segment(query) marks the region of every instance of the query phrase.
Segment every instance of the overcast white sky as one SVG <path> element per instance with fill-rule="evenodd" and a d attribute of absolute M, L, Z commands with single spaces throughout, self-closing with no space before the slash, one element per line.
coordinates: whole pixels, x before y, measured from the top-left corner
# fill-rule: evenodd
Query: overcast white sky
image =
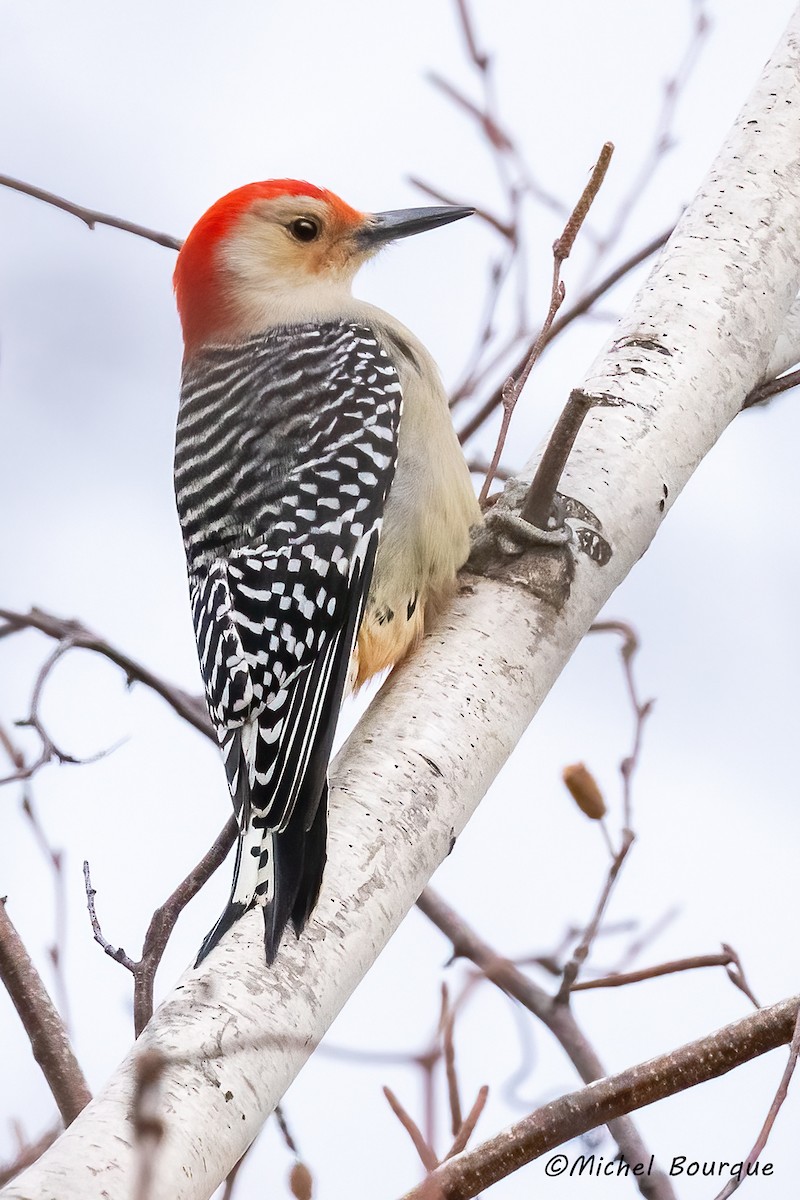
<path fill-rule="evenodd" d="M 215 197 L 250 179 L 294 175 L 334 189 L 359 208 L 379 210 L 422 202 L 406 176 L 421 175 L 465 203 L 500 204 L 490 160 L 467 122 L 424 78 L 432 68 L 477 96 L 450 2 L 409 0 L 398 7 L 366 2 L 109 4 L 96 0 L 0 6 L 0 170 L 87 204 L 181 236 Z M 637 672 L 643 693 L 657 697 L 635 790 L 637 841 L 610 914 L 649 923 L 676 907 L 680 914 L 645 952 L 642 963 L 735 946 L 763 1003 L 798 991 L 796 698 L 798 573 L 793 514 L 797 506 L 798 397 L 792 394 L 736 421 L 692 481 L 648 554 L 610 603 L 607 615 L 631 620 L 643 639 Z M 91 233 L 72 217 L 0 188 L 0 355 L 3 605 L 75 615 L 188 690 L 200 689 L 170 477 L 181 345 L 171 292 L 172 252 L 109 229 Z M 34 789 L 45 830 L 65 853 L 69 919 L 66 962 L 76 1051 L 96 1089 L 131 1043 L 129 977 L 91 942 L 79 867 L 90 859 L 106 936 L 135 955 L 151 912 L 206 848 L 227 814 L 224 780 L 213 749 L 140 688 L 129 693 L 113 668 L 82 654 L 62 663 L 43 710 L 57 740 L 76 755 L 128 740 L 96 766 L 45 770 Z M 617 763 L 629 746 L 631 724 L 613 639 L 591 638 L 577 652 L 520 747 L 436 879 L 437 888 L 499 949 L 509 954 L 551 949 L 568 923 L 586 920 L 607 866 L 599 832 L 573 809 L 558 780 L 565 762 L 589 762 L 618 813 Z M 474 0 L 480 39 L 495 55 L 500 104 L 544 187 L 573 201 L 605 139 L 618 148 L 595 218 L 601 230 L 650 149 L 665 81 L 686 49 L 692 5 L 674 0 L 564 0 L 560 6 Z M 318 1054 L 291 1090 L 285 1105 L 322 1200 L 400 1195 L 419 1175 L 414 1153 L 379 1092 L 386 1082 L 421 1116 L 418 1076 L 404 1067 L 344 1065 Z M 664 160 L 617 249 L 616 261 L 673 221 L 699 182 L 793 9 L 788 0 L 709 0 L 712 32 L 675 116 L 676 147 Z M 399 245 L 367 270 L 358 290 L 402 318 L 432 349 L 451 383 L 468 355 L 495 238 L 475 220 Z M 747 1013 L 747 1002 L 720 973 L 706 972 L 578 997 L 574 1007 L 609 1070 L 625 1067 Z M 332 1043 L 364 1049 L 420 1048 L 434 1025 L 447 946 L 414 912 L 333 1028 Z M 636 1119 L 657 1156 L 740 1160 L 750 1148 L 784 1064 L 781 1051 L 726 1078 L 643 1112 Z M 525 1111 L 503 1093 L 522 1052 L 511 1006 L 487 985 L 472 1002 L 456 1032 L 466 1094 L 493 1086 L 478 1132 L 486 1136 Z M 53 930 L 51 878 L 19 813 L 19 794 L 3 791 L 0 892 L 49 982 L 46 949 Z M 612 326 L 590 320 L 552 350 L 527 390 L 513 426 L 508 462 L 523 463 Z M 51 1122 L 53 1107 L 6 997 L 0 997 L 1 1153 L 10 1153 L 12 1117 L 33 1137 Z M 33 674 L 47 647 L 32 637 L 0 644 L 0 718 L 24 717 Z M 190 958 L 228 893 L 227 867 L 183 917 L 158 979 L 163 992 Z M 534 1067 L 520 1088 L 525 1107 L 577 1084 L 570 1066 L 543 1030 L 525 1018 Z M 288 1160 L 271 1126 L 246 1164 L 236 1196 L 284 1195 Z M 776 1162 L 769 1200 L 794 1197 L 800 1085 L 785 1107 L 765 1158 Z M 542 312 L 548 296 L 553 217 L 531 210 L 527 251 Z M 539 1163 L 495 1188 L 497 1200 L 578 1195 L 578 1185 L 546 1181 Z M 597 1198 L 635 1194 L 631 1184 L 593 1180 L 582 1184 Z M 713 1197 L 711 1181 L 680 1181 L 680 1198 Z M 633 279 L 602 305 L 607 319 L 624 307 Z M 563 273 L 573 299 L 582 275 L 580 252 Z M 622 944 L 597 958 L 611 966 Z"/>

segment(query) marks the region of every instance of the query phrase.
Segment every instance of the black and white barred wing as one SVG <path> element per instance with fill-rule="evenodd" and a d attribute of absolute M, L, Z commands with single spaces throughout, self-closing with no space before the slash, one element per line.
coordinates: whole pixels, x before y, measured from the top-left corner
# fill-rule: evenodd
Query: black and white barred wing
<path fill-rule="evenodd" d="M 225 754 L 229 783 L 239 815 L 240 835 L 230 906 L 201 948 L 201 959 L 239 915 L 256 900 L 265 903 L 267 955 L 271 960 L 288 919 L 301 929 L 317 897 L 324 861 L 327 766 L 351 656 L 372 573 L 384 504 L 395 469 L 401 397 L 396 372 L 371 331 L 363 327 L 334 325 L 275 332 L 240 349 L 251 365 L 239 403 L 241 428 L 238 442 L 221 421 L 216 436 L 226 444 L 228 457 L 215 456 L 213 444 L 208 446 L 205 479 L 214 472 L 218 484 L 211 500 L 212 520 L 204 526 L 196 520 L 197 492 L 180 463 L 198 461 L 197 440 L 182 454 L 180 429 L 175 474 L 190 568 L 195 629 L 209 708 Z M 230 461 L 231 443 L 248 445 L 248 455 L 238 463 Z M 189 394 L 190 429 L 202 424 Z M 227 509 L 214 503 L 220 487 L 230 495 Z M 328 369 L 316 380 L 314 368 L 324 360 Z M 251 465 L 261 459 L 260 486 Z M 259 403 L 252 404 L 254 382 Z"/>

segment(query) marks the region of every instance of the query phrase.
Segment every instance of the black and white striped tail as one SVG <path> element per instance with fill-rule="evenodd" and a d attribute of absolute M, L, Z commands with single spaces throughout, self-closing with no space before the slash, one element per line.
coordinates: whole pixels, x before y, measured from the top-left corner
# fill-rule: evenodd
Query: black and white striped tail
<path fill-rule="evenodd" d="M 314 908 L 320 891 L 326 858 L 327 810 L 327 778 L 323 779 L 321 791 L 317 779 L 306 791 L 317 790 L 317 798 L 308 797 L 307 807 L 301 803 L 284 831 L 271 829 L 253 813 L 248 775 L 242 768 L 242 737 L 237 730 L 223 746 L 227 766 L 232 760 L 233 766 L 229 778 L 240 825 L 231 893 L 227 906 L 201 945 L 195 965 L 199 965 L 225 934 L 251 907 L 263 906 L 265 955 L 268 966 L 274 961 L 286 926 L 291 921 L 296 934 L 300 934 Z M 310 828 L 306 830 L 304 816 L 309 807 L 315 813 Z"/>

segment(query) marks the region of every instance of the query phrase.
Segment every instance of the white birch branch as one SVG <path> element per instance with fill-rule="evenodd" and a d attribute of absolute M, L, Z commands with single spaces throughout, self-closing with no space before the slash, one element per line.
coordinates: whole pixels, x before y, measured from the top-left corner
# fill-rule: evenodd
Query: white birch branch
<path fill-rule="evenodd" d="M 130 1200 L 137 1165 L 132 1106 L 142 1046 L 164 1055 L 160 1102 L 163 1127 L 149 1200 L 205 1200 L 245 1149 L 447 853 L 598 611 L 648 546 L 671 504 L 764 373 L 791 304 L 800 289 L 800 15 L 799 9 L 701 189 L 619 328 L 590 371 L 584 388 L 619 400 L 619 406 L 594 409 L 585 423 L 560 488 L 596 513 L 614 553 L 605 567 L 577 554 L 572 579 L 546 572 L 535 553 L 515 560 L 499 579 L 470 578 L 440 628 L 381 692 L 334 764 L 329 862 L 321 902 L 306 936 L 288 940 L 271 972 L 264 965 L 259 913 L 244 919 L 198 972 L 187 972 L 105 1089 L 41 1159 L 0 1194 L 6 1200 Z"/>

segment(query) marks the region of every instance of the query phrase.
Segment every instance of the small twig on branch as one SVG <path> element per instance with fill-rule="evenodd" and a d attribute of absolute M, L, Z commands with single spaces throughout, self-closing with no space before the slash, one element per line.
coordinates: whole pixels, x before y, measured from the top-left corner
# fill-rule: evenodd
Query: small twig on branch
<path fill-rule="evenodd" d="M 757 1008 L 761 1007 L 752 990 L 745 976 L 739 955 L 728 943 L 722 943 L 722 949 L 729 957 L 729 961 L 726 967 L 726 973 L 731 981 L 751 1002 Z"/>
<path fill-rule="evenodd" d="M 438 1161 L 433 1149 L 429 1146 L 421 1131 L 410 1115 L 402 1105 L 390 1088 L 384 1086 L 383 1091 L 390 1106 L 395 1115 L 406 1130 L 426 1171 L 431 1172 L 436 1168 Z"/>
<path fill-rule="evenodd" d="M 717 1077 L 792 1040 L 796 1032 L 800 999 L 796 996 L 759 1011 L 702 1038 L 609 1077 L 545 1105 L 490 1140 L 465 1153 L 440 1165 L 432 1174 L 429 1183 L 439 1187 L 443 1200 L 468 1200 L 546 1152 L 612 1119 Z M 424 1193 L 417 1187 L 405 1195 L 402 1200 L 419 1200 Z"/>
<path fill-rule="evenodd" d="M 26 614 L 0 608 L 0 621 L 7 622 L 0 630 L 0 636 L 6 636 L 28 629 L 34 629 L 62 643 L 69 642 L 70 648 L 87 650 L 101 655 L 122 669 L 129 683 L 140 682 L 160 696 L 183 719 L 216 744 L 216 738 L 211 727 L 202 697 L 195 697 L 170 684 L 131 657 L 116 648 L 77 621 L 61 618 L 37 608 L 33 608 Z"/>
<path fill-rule="evenodd" d="M 520 511 L 522 519 L 542 529 L 547 529 L 557 487 L 573 445 L 585 418 L 594 403 L 591 397 L 581 389 L 573 389 L 548 441 Z"/>
<path fill-rule="evenodd" d="M 554 1035 L 586 1084 L 603 1079 L 606 1073 L 602 1063 L 575 1020 L 574 1015 L 568 1006 L 554 1005 L 551 995 L 531 980 L 510 961 L 500 955 L 477 935 L 463 919 L 431 887 L 427 887 L 417 902 L 417 907 L 451 942 L 454 958 L 467 958 L 478 967 L 489 980 L 538 1018 Z M 609 1130 L 617 1145 L 621 1157 L 628 1163 L 649 1162 L 650 1154 L 631 1118 L 623 1115 L 608 1122 Z M 637 1177 L 637 1185 L 647 1200 L 675 1200 L 674 1191 L 667 1176 L 657 1168 L 651 1175 Z"/>
<path fill-rule="evenodd" d="M 800 1052 L 800 1009 L 798 1011 L 787 1064 L 763 1125 L 750 1152 L 746 1157 L 738 1176 L 730 1180 L 714 1200 L 728 1200 L 747 1177 L 749 1168 L 757 1162 L 766 1145 L 778 1114 L 786 1098 L 789 1086 L 795 1070 Z"/>
<path fill-rule="evenodd" d="M 661 163 L 674 146 L 673 127 L 676 110 L 701 54 L 704 42 L 712 25 L 705 11 L 705 0 L 691 0 L 696 12 L 690 31 L 688 42 L 674 75 L 663 83 L 662 104 L 653 133 L 650 150 L 641 164 L 631 185 L 617 207 L 606 236 L 597 239 L 596 255 L 589 274 L 593 273 L 603 258 L 618 241 L 630 222 L 631 216 L 652 182 Z"/>
<path fill-rule="evenodd" d="M 653 944 L 661 934 L 676 918 L 680 911 L 678 907 L 672 906 L 648 926 L 638 932 L 629 942 L 615 968 L 615 972 L 621 972 L 630 964 L 634 963 L 646 948 Z"/>
<path fill-rule="evenodd" d="M 550 301 L 547 315 L 540 332 L 518 377 L 510 376 L 502 390 L 503 417 L 494 454 L 479 497 L 481 503 L 485 502 L 503 451 L 512 415 L 520 394 L 547 341 L 554 319 L 565 297 L 565 287 L 560 278 L 561 267 L 570 254 L 577 236 L 606 175 L 613 151 L 612 143 L 606 142 L 591 173 L 590 179 L 567 221 L 562 233 L 553 245 L 553 272 Z"/>
<path fill-rule="evenodd" d="M 121 947 L 114 947 L 103 935 L 100 923 L 96 911 L 95 898 L 97 894 L 91 882 L 90 867 L 88 861 L 84 861 L 83 868 L 87 906 L 94 938 L 108 956 L 131 972 L 135 974 L 137 964 L 127 954 Z"/>
<path fill-rule="evenodd" d="M 478 1095 L 472 1108 L 458 1130 L 452 1145 L 445 1158 L 449 1159 L 462 1152 L 466 1147 L 473 1133 L 488 1098 L 489 1092 L 489 1085 L 483 1085 L 479 1090 Z"/>
<path fill-rule="evenodd" d="M 613 287 L 624 277 L 663 247 L 674 230 L 671 226 L 622 262 L 596 285 L 581 296 L 573 305 L 562 312 L 553 322 L 544 345 L 549 345 L 563 330 L 586 313 Z M 497 388 L 478 410 L 469 418 L 459 432 L 459 440 L 463 444 L 477 432 L 502 403 L 503 386 Z M 510 373 L 516 377 L 524 368 L 536 343 L 534 339 Z"/>
<path fill-rule="evenodd" d="M 84 207 L 48 191 L 5 175 L 0 175 L 0 186 L 27 195 L 64 211 L 78 218 L 92 231 L 98 225 L 104 225 L 124 231 L 174 250 L 180 250 L 182 241 L 168 234 L 159 232 L 114 216 Z"/>
<path fill-rule="evenodd" d="M 646 701 L 640 700 L 633 670 L 633 661 L 639 648 L 638 636 L 632 626 L 627 622 L 610 620 L 594 622 L 590 627 L 590 632 L 599 633 L 612 632 L 622 637 L 620 652 L 628 695 L 634 715 L 634 737 L 632 750 L 621 763 L 620 770 L 623 781 L 624 823 L 629 829 L 632 824 L 632 779 L 639 761 L 644 726 L 652 711 L 654 701 L 650 699 Z"/>
<path fill-rule="evenodd" d="M 155 976 L 169 938 L 182 911 L 223 863 L 235 842 L 238 830 L 236 818 L 231 816 L 205 855 L 167 899 L 153 914 L 144 940 L 141 960 L 135 965 L 134 1014 L 135 1029 L 137 1037 L 149 1020 L 153 1010 L 153 992 Z"/>
<path fill-rule="evenodd" d="M 776 378 L 759 385 L 748 394 L 742 406 L 743 411 L 758 405 L 762 405 L 775 396 L 791 389 L 800 384 L 800 369 L 795 369 Z"/>
<path fill-rule="evenodd" d="M 55 978 L 55 990 L 65 1027 L 70 1028 L 69 999 L 64 970 L 64 955 L 67 933 L 67 897 L 63 853 L 51 845 L 34 806 L 30 788 L 25 788 L 22 800 L 22 811 L 29 823 L 41 852 L 51 868 L 54 894 L 54 930 L 53 941 L 48 950 Z"/>
<path fill-rule="evenodd" d="M 279 1104 L 275 1109 L 274 1115 L 287 1148 L 295 1160 L 290 1172 L 289 1182 L 292 1195 L 298 1200 L 312 1200 L 313 1186 L 313 1177 L 310 1170 L 301 1157 L 297 1144 L 289 1128 L 283 1107 Z"/>
<path fill-rule="evenodd" d="M 728 967 L 735 960 L 730 953 L 725 952 L 718 954 L 698 955 L 668 962 L 635 971 L 616 973 L 594 979 L 580 981 L 573 984 L 570 990 L 573 992 L 606 988 L 621 987 L 636 983 L 682 972 L 718 966 Z"/>
<path fill-rule="evenodd" d="M 633 671 L 633 660 L 639 645 L 636 633 L 630 625 L 621 621 L 595 622 L 590 628 L 590 632 L 614 632 L 623 638 L 620 652 L 628 695 L 634 715 L 634 735 L 632 749 L 619 765 L 623 784 L 623 826 L 619 848 L 613 855 L 610 867 L 594 912 L 578 945 L 564 968 L 561 985 L 555 1001 L 566 1004 L 581 967 L 589 955 L 618 877 L 635 837 L 632 827 L 632 779 L 640 757 L 644 725 L 652 710 L 653 700 L 640 701 Z"/>
<path fill-rule="evenodd" d="M 85 758 L 78 758 L 61 750 L 46 729 L 40 715 L 40 707 L 44 688 L 58 662 L 74 647 L 70 637 L 65 637 L 48 657 L 39 672 L 33 687 L 29 715 L 25 718 L 16 722 L 17 726 L 33 729 L 41 741 L 41 748 L 36 759 L 28 764 L 22 757 L 13 773 L 0 779 L 0 785 L 26 781 L 33 777 L 43 766 L 55 759 L 60 765 L 86 765 L 101 760 L 118 747 L 114 746 Z"/>
<path fill-rule="evenodd" d="M 96 913 L 95 898 L 96 892 L 92 885 L 88 863 L 84 862 L 84 875 L 88 909 L 95 940 L 110 957 L 130 971 L 134 979 L 134 1027 L 137 1038 L 152 1015 L 155 976 L 170 936 L 182 911 L 206 883 L 226 858 L 235 840 L 238 828 L 236 820 L 232 815 L 205 855 L 167 899 L 153 914 L 144 939 L 142 955 L 138 961 L 134 960 L 121 948 L 115 948 L 104 936 Z"/>
<path fill-rule="evenodd" d="M 54 896 L 54 937 L 49 952 L 55 978 L 55 988 L 59 1007 L 66 1030 L 70 1029 L 69 1008 L 69 999 L 64 972 L 64 956 L 66 940 L 67 912 L 63 852 L 53 847 L 48 838 L 34 805 L 30 787 L 23 787 L 22 811 L 30 826 L 36 842 L 52 873 Z M 25 756 L 0 722 L 0 743 L 15 769 L 22 770 L 26 765 Z"/>
<path fill-rule="evenodd" d="M 457 1075 L 454 1040 L 453 1036 L 455 1015 L 449 1005 L 449 995 L 446 983 L 442 985 L 442 1040 L 451 1119 L 451 1129 L 453 1137 L 457 1136 L 463 1125 L 463 1120 Z"/>
<path fill-rule="evenodd" d="M 616 881 L 635 837 L 632 831 L 626 828 L 622 832 L 621 845 L 613 859 L 593 915 L 578 945 L 563 970 L 561 984 L 555 998 L 557 1003 L 567 1003 L 581 967 L 587 958 L 595 939 Z"/>
<path fill-rule="evenodd" d="M 72 1050 L 66 1030 L 20 937 L 7 914 L 5 900 L 0 900 L 0 977 L 14 1004 L 28 1036 L 34 1056 L 40 1066 L 58 1107 L 65 1125 L 69 1125 L 89 1102 L 91 1095 L 84 1076 Z"/>

